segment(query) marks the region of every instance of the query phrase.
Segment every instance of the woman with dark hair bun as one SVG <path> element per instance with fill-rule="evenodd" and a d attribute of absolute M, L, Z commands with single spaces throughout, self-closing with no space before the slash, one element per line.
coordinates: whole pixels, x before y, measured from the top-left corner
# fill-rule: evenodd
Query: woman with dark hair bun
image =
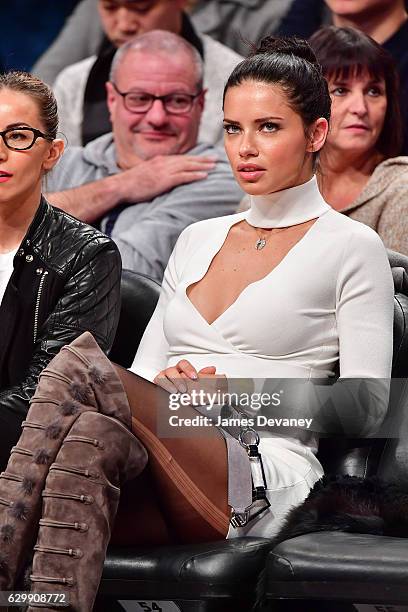
<path fill-rule="evenodd" d="M 69 433 L 67 440 L 46 441 L 57 457 L 45 480 L 46 498 L 33 563 L 35 593 L 42 591 L 47 580 L 62 590 L 69 580 L 72 610 L 91 610 L 116 509 L 120 474 L 131 461 L 126 460 L 130 443 L 125 426 L 122 439 L 112 439 L 110 422 L 121 415 L 147 449 L 154 493 L 149 499 L 150 506 L 136 503 L 127 525 L 127 544 L 146 543 L 146 534 L 156 534 L 156 543 L 203 542 L 242 535 L 275 536 L 290 508 L 302 502 L 324 471 L 316 456 L 319 433 L 372 433 L 386 413 L 392 354 L 393 283 L 385 249 L 378 235 L 370 228 L 334 211 L 321 197 L 314 173 L 316 158 L 325 142 L 330 114 L 330 95 L 319 65 L 306 41 L 266 38 L 252 55 L 237 66 L 227 81 L 224 98 L 225 147 L 236 178 L 251 199 L 250 211 L 192 224 L 180 235 L 165 272 L 159 302 L 144 334 L 130 372 L 111 365 L 86 334 L 60 352 L 43 372 L 27 420 L 37 420 L 36 401 L 47 402 L 50 413 L 63 409 L 63 422 Z M 133 464 L 141 469 L 148 456 L 134 450 Z M 137 500 L 147 494 L 139 478 L 133 481 Z M 268 419 L 287 417 L 287 427 L 275 427 Z M 16 567 L 17 545 L 10 551 L 11 569 Z M 353 380 L 365 378 L 353 396 Z M 256 414 L 262 397 L 263 404 L 262 423 Z M 4 589 L 12 583 L 12 569 L 7 580 L 0 583 Z M 56 407 L 55 398 L 71 399 Z M 31 438 L 21 439 L 22 453 Z M 100 482 L 114 483 L 116 492 Z M 329 384 L 339 372 L 339 382 Z M 97 432 L 90 426 L 99 421 Z"/>
<path fill-rule="evenodd" d="M 338 369 L 341 381 L 331 387 L 331 407 L 309 431 L 289 430 L 261 431 L 259 448 L 264 459 L 267 498 L 272 506 L 257 517 L 229 527 L 228 535 L 274 535 L 290 507 L 305 499 L 312 484 L 323 474 L 316 456 L 318 430 L 332 431 L 334 422 L 342 422 L 343 431 L 366 431 L 367 423 L 378 424 L 386 412 L 392 350 L 393 285 L 385 248 L 375 231 L 336 212 L 322 199 L 313 170 L 327 134 L 331 104 L 328 87 L 314 53 L 305 40 L 266 37 L 250 57 L 241 62 L 230 75 L 224 91 L 225 148 L 238 183 L 249 196 L 250 208 L 247 212 L 193 224 L 181 234 L 167 268 L 158 305 L 144 335 L 131 370 L 172 393 L 194 389 L 200 383 L 214 389 L 234 389 L 234 378 L 255 380 L 255 389 L 272 390 L 272 380 L 291 379 L 294 385 L 285 387 L 291 399 L 282 399 L 281 414 L 307 414 L 307 386 L 303 384 L 300 404 L 291 393 L 297 379 L 332 378 Z M 372 396 L 375 414 L 368 414 L 367 404 L 356 402 L 347 407 L 344 379 L 369 378 L 371 388 L 379 386 Z M 121 374 L 129 398 L 136 397 L 134 379 Z M 216 451 L 210 461 L 215 474 L 221 473 Z M 131 399 L 133 415 L 139 413 Z"/>
<path fill-rule="evenodd" d="M 398 75 L 391 54 L 360 30 L 330 26 L 319 30 L 311 37 L 310 42 L 328 82 L 332 105 L 331 127 L 324 148 L 321 153 L 318 180 L 323 197 L 336 209 L 376 230 L 388 248 L 408 255 L 408 157 L 397 157 L 401 150 L 403 133 L 399 103 L 399 88 Z"/>

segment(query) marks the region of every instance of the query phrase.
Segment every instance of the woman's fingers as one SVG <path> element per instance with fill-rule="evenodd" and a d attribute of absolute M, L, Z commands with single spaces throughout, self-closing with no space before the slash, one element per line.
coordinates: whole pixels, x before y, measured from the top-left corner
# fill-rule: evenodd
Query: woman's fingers
<path fill-rule="evenodd" d="M 197 380 L 198 376 L 197 370 L 196 370 L 188 360 L 182 360 L 177 363 L 176 367 L 180 373 L 184 373 L 186 376 L 192 380 Z"/>
<path fill-rule="evenodd" d="M 155 378 L 153 381 L 156 385 L 162 388 L 169 393 L 177 393 L 178 391 L 174 384 L 169 380 L 168 380 L 163 372 L 160 372 Z"/>
<path fill-rule="evenodd" d="M 170 393 L 186 393 L 196 388 L 199 377 L 214 377 L 216 372 L 216 366 L 207 366 L 197 371 L 191 363 L 187 360 L 180 360 L 176 365 L 161 371 L 155 378 L 153 382 Z"/>
<path fill-rule="evenodd" d="M 167 368 L 159 373 L 155 378 L 153 382 L 164 389 L 170 393 L 183 393 L 187 391 L 187 387 L 184 381 L 183 383 L 182 373 L 180 373 L 176 366 Z"/>
<path fill-rule="evenodd" d="M 176 393 L 174 392 L 185 393 L 188 389 L 188 381 L 198 379 L 198 375 L 196 370 L 188 360 L 180 360 L 176 365 L 161 371 L 155 378 L 153 382 L 159 386 L 160 386 L 170 393 Z"/>
<path fill-rule="evenodd" d="M 200 368 L 202 369 L 198 371 L 198 374 L 204 375 L 202 374 L 215 374 L 215 373 L 217 369 L 215 366 L 208 366 L 205 368 Z"/>

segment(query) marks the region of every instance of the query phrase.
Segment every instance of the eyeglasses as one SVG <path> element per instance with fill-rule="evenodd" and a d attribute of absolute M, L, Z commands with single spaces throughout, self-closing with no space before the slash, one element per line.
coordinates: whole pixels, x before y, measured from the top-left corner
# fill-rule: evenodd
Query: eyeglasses
<path fill-rule="evenodd" d="M 2 137 L 3 141 L 7 148 L 18 151 L 27 150 L 31 148 L 39 137 L 43 138 L 49 141 L 53 141 L 53 138 L 37 129 L 29 127 L 13 128 L 12 127 L 0 132 L 0 136 Z"/>
<path fill-rule="evenodd" d="M 194 101 L 197 97 L 201 95 L 202 90 L 195 94 L 179 93 L 173 93 L 162 96 L 158 96 L 145 92 L 129 91 L 131 92 L 121 92 L 117 87 L 115 83 L 112 84 L 115 90 L 123 98 L 124 106 L 129 112 L 136 113 L 145 113 L 150 110 L 155 100 L 161 100 L 165 110 L 170 114 L 182 114 L 190 112 Z"/>

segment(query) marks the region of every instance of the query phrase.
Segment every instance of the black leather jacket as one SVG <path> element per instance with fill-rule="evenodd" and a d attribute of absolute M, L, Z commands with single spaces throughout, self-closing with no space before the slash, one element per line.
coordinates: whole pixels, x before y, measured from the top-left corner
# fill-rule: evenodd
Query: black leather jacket
<path fill-rule="evenodd" d="M 111 240 L 90 226 L 51 206 L 43 197 L 34 219 L 14 259 L 14 270 L 4 294 L 0 309 L 0 463 L 4 465 L 11 446 L 19 439 L 21 422 L 27 413 L 29 400 L 34 392 L 39 374 L 61 347 L 70 342 L 86 330 L 90 331 L 104 350 L 108 351 L 112 345 L 120 313 L 120 285 L 121 263 L 117 247 Z"/>

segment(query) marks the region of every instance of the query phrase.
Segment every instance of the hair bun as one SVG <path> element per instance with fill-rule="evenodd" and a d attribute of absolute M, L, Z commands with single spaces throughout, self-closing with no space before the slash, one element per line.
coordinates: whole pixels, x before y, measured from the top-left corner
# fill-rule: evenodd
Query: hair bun
<path fill-rule="evenodd" d="M 255 54 L 276 54 L 293 55 L 303 59 L 313 64 L 318 66 L 318 62 L 314 52 L 306 40 L 296 37 L 288 37 L 266 36 L 260 41 L 259 45 L 255 50 Z"/>

